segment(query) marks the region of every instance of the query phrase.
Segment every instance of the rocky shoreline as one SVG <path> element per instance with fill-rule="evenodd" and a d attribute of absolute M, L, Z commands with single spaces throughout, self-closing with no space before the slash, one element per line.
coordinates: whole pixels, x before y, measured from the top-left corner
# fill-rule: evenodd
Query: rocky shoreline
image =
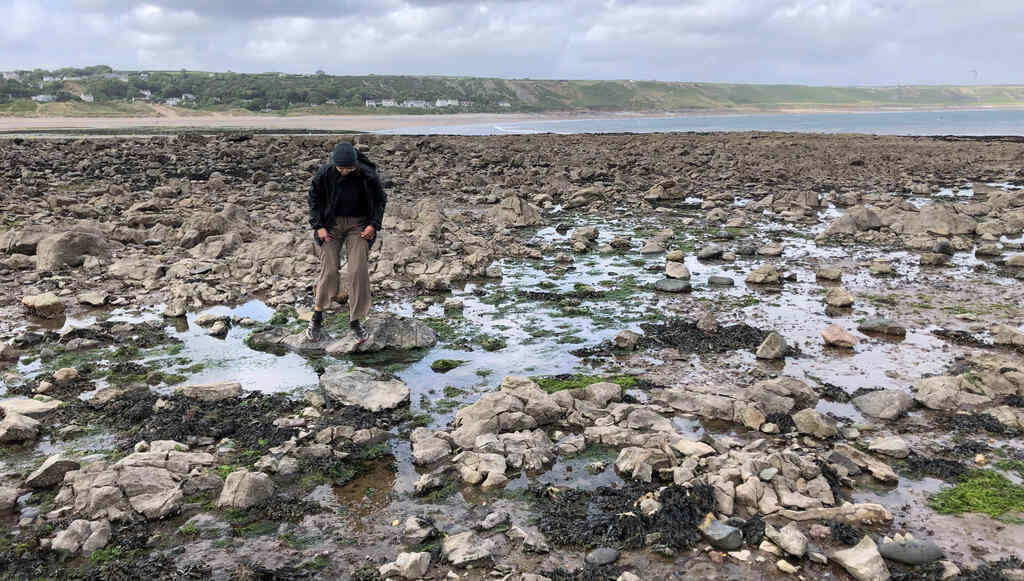
<path fill-rule="evenodd" d="M 313 345 L 301 339 L 317 265 L 305 217 L 305 189 L 337 138 L 231 135 L 92 140 L 10 139 L 0 151 L 0 366 L 4 366 L 0 430 L 0 578 L 486 579 L 1013 579 L 1024 574 L 1024 300 L 1024 144 L 1011 140 L 744 133 L 466 137 L 351 136 L 382 169 L 390 199 L 381 239 L 370 254 L 376 306 L 364 345 L 351 341 L 343 313 L 328 319 L 329 338 Z"/>

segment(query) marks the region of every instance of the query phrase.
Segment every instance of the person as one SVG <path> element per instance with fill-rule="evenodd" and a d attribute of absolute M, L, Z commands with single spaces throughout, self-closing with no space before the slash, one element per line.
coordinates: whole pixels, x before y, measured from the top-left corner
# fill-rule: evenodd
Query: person
<path fill-rule="evenodd" d="M 375 165 L 348 142 L 340 142 L 334 147 L 330 160 L 319 168 L 313 179 L 308 193 L 309 219 L 320 254 L 320 271 L 315 288 L 314 312 L 306 333 L 306 338 L 313 342 L 321 340 L 324 312 L 340 289 L 339 267 L 342 245 L 346 248 L 348 300 L 351 329 L 360 343 L 366 340 L 366 333 L 361 322 L 369 315 L 371 301 L 369 284 L 368 261 L 369 251 L 380 231 L 387 198 Z"/>

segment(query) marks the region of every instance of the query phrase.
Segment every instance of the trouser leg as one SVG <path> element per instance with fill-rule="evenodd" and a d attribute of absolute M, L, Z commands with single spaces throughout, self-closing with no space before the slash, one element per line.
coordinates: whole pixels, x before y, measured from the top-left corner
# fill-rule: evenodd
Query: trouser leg
<path fill-rule="evenodd" d="M 340 282 L 339 270 L 341 239 L 335 236 L 333 227 L 330 231 L 331 239 L 320 245 L 320 273 L 315 286 L 315 301 L 314 310 L 319 311 L 326 310 L 334 296 L 338 293 Z"/>
<path fill-rule="evenodd" d="M 353 223 L 346 232 L 345 241 L 347 253 L 346 280 L 349 292 L 349 299 L 350 321 L 361 321 L 368 316 L 371 304 L 368 264 L 369 244 L 360 236 L 364 219 L 360 218 Z"/>

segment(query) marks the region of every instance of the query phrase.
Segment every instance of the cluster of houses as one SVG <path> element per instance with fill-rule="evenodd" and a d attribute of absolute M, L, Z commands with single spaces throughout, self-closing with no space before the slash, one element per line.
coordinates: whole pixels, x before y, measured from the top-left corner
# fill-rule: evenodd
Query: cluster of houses
<path fill-rule="evenodd" d="M 438 99 L 433 102 L 425 100 L 409 100 L 399 101 L 394 99 L 368 100 L 365 100 L 365 107 L 398 107 L 423 109 L 432 108 L 461 107 L 470 107 L 474 105 L 474 101 L 453 99 Z M 497 104 L 501 107 L 511 107 L 511 102 L 504 101 Z"/>

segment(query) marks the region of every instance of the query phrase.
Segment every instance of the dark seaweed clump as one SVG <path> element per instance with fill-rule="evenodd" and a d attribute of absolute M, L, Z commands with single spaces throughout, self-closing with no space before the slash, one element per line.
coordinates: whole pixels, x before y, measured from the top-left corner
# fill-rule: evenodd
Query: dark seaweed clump
<path fill-rule="evenodd" d="M 1014 394 L 1008 396 L 1004 398 L 1004 404 L 1012 407 L 1016 407 L 1020 408 L 1024 407 L 1024 396 Z"/>
<path fill-rule="evenodd" d="M 726 524 L 740 529 L 742 533 L 744 541 L 748 547 L 758 547 L 764 538 L 765 530 L 765 523 L 760 517 L 755 517 L 745 520 L 733 517 L 726 520 Z"/>
<path fill-rule="evenodd" d="M 963 414 L 957 413 L 938 418 L 937 422 L 939 426 L 947 430 L 966 433 L 977 433 L 983 431 L 995 434 L 1006 434 L 1012 431 L 1001 423 L 993 416 L 985 413 Z"/>
<path fill-rule="evenodd" d="M 822 387 L 818 392 L 820 397 L 823 399 L 840 403 L 846 403 L 850 401 L 851 397 L 843 388 L 831 383 L 823 383 Z"/>
<path fill-rule="evenodd" d="M 912 476 L 922 477 L 927 476 L 944 480 L 954 480 L 966 472 L 967 468 L 962 464 L 954 460 L 949 460 L 941 458 L 928 458 L 915 452 L 913 452 L 903 461 L 906 467 L 905 472 Z"/>
<path fill-rule="evenodd" d="M 789 414 L 778 412 L 766 414 L 766 423 L 774 423 L 778 428 L 780 433 L 784 434 L 793 431 L 795 428 L 795 423 Z"/>
<path fill-rule="evenodd" d="M 849 546 L 853 546 L 859 543 L 864 536 L 864 533 L 855 527 L 839 521 L 830 521 L 828 525 L 831 531 L 831 537 L 833 541 Z"/>
<path fill-rule="evenodd" d="M 665 488 L 660 495 L 662 510 L 650 517 L 643 516 L 633 505 L 643 494 L 655 490 L 652 486 L 632 485 L 621 489 L 602 487 L 592 491 L 570 490 L 561 493 L 541 505 L 540 529 L 554 544 L 577 547 L 610 546 L 629 549 L 637 549 L 643 546 L 647 534 L 660 533 L 662 543 L 676 549 L 690 549 L 700 541 L 701 535 L 697 527 L 704 516 L 716 507 L 711 486 L 701 485 L 688 489 L 675 485 Z"/>
<path fill-rule="evenodd" d="M 624 569 L 610 565 L 598 567 L 587 565 L 585 568 L 572 571 L 568 571 L 564 569 L 559 569 L 552 571 L 543 571 L 542 575 L 554 581 L 614 581 L 621 575 Z"/>
<path fill-rule="evenodd" d="M 990 347 L 991 343 L 982 340 L 967 331 L 959 330 L 939 329 L 932 331 L 932 334 L 942 339 L 953 343 L 957 345 L 962 345 L 980 347 Z"/>
<path fill-rule="evenodd" d="M 951 456 L 952 455 L 960 457 L 969 456 L 973 456 L 980 453 L 986 453 L 991 450 L 991 446 L 983 442 L 974 440 L 968 440 L 957 444 L 950 449 Z"/>
<path fill-rule="evenodd" d="M 1018 558 L 1009 557 L 979 567 L 975 569 L 962 572 L 958 579 L 961 581 L 1009 581 L 1010 578 L 1003 571 L 1010 569 L 1019 569 L 1024 568 L 1024 561 Z"/>
<path fill-rule="evenodd" d="M 722 327 L 716 332 L 709 334 L 699 329 L 695 322 L 682 319 L 674 319 L 662 324 L 640 324 L 645 334 L 641 344 L 645 347 L 675 347 L 681 351 L 701 354 L 706 353 L 718 353 L 744 349 L 756 349 L 769 333 L 745 324 L 740 324 Z"/>

